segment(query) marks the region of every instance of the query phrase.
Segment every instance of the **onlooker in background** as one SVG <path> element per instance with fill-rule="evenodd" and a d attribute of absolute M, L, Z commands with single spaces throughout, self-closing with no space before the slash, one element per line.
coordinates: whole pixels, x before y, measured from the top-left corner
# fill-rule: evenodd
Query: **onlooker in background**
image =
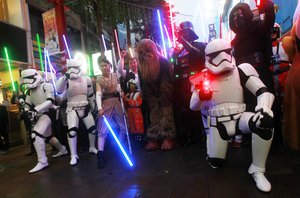
<path fill-rule="evenodd" d="M 286 82 L 287 77 L 290 67 L 291 63 L 288 56 L 284 51 L 283 46 L 282 48 L 282 43 L 280 40 L 281 33 L 279 24 L 275 23 L 271 35 L 273 50 L 273 54 L 271 58 L 271 69 L 273 72 L 273 77 L 276 94 L 280 97 L 281 105 L 283 105 L 283 101 Z"/>
<path fill-rule="evenodd" d="M 138 75 L 138 62 L 136 58 L 132 57 L 130 57 L 129 62 L 129 69 L 126 69 L 124 68 L 125 60 L 124 60 L 127 54 L 125 50 L 122 50 L 121 53 L 121 57 L 119 61 L 118 62 L 118 70 L 117 70 L 121 76 L 124 80 L 124 86 L 122 86 L 122 88 L 126 95 L 128 93 L 127 84 L 127 83 L 130 79 L 134 79 L 137 82 L 138 90 L 140 90 Z"/>
<path fill-rule="evenodd" d="M 1 122 L 0 127 L 0 153 L 4 153 L 8 151 L 9 149 L 9 138 L 7 129 L 8 125 L 9 118 L 8 117 L 8 110 L 6 106 L 1 104 L 0 105 L 0 118 Z"/>

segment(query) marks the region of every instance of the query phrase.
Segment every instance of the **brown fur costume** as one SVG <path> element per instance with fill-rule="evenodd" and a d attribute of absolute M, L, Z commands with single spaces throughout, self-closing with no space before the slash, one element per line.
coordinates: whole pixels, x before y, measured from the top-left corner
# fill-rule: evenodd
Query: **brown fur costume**
<path fill-rule="evenodd" d="M 300 76 L 300 39 L 296 35 L 296 25 L 300 24 L 299 17 L 291 31 L 291 35 L 284 38 L 283 41 L 283 47 L 285 51 L 293 62 L 290 70 L 289 71 L 286 83 L 286 87 L 284 103 L 284 135 L 285 143 L 291 148 L 296 150 L 300 150 L 300 102 L 299 104 L 300 98 L 300 80 L 299 82 Z"/>
<path fill-rule="evenodd" d="M 173 71 L 172 67 L 168 61 L 159 55 L 157 51 L 156 46 L 150 39 L 144 39 L 138 44 L 137 51 L 139 63 L 139 71 L 140 79 L 143 101 L 145 101 L 147 105 L 150 116 L 150 121 L 149 126 L 146 132 L 146 135 L 149 140 L 153 140 L 155 141 L 159 140 L 174 139 L 176 134 L 173 111 L 174 92 Z"/>

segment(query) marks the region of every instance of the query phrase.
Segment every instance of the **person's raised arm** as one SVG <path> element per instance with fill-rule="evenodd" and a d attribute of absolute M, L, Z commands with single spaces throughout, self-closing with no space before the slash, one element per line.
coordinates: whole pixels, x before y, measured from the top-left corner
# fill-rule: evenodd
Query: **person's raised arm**
<path fill-rule="evenodd" d="M 118 60 L 117 69 L 118 72 L 124 79 L 126 75 L 126 70 L 124 68 L 124 59 L 126 55 L 126 51 L 124 50 L 121 51 L 121 56 L 119 62 Z"/>

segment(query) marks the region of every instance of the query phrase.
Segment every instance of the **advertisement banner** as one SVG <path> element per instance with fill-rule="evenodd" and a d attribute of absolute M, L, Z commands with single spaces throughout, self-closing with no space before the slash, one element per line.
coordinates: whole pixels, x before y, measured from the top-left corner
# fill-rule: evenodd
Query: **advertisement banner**
<path fill-rule="evenodd" d="M 42 14 L 44 27 L 45 39 L 45 46 L 49 53 L 49 55 L 53 55 L 59 53 L 60 51 L 59 41 L 57 28 L 56 21 L 55 10 L 54 8 Z"/>
<path fill-rule="evenodd" d="M 209 42 L 216 39 L 217 37 L 215 26 L 215 24 L 210 24 L 208 25 L 209 27 Z"/>

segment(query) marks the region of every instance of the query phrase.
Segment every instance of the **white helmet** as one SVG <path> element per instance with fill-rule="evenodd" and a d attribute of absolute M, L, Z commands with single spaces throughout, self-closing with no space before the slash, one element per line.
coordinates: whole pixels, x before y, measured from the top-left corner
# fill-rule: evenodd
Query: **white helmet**
<path fill-rule="evenodd" d="M 223 39 L 216 39 L 208 43 L 208 44 L 205 49 L 205 57 L 206 55 L 205 67 L 211 72 L 215 74 L 218 74 L 222 72 L 235 69 L 236 65 L 235 59 L 232 55 L 232 49 L 230 43 Z"/>
<path fill-rule="evenodd" d="M 81 63 L 81 62 L 74 59 L 66 59 L 66 66 L 68 70 L 67 70 L 66 74 L 70 76 L 68 77 L 71 79 L 76 79 L 82 76 Z"/>
<path fill-rule="evenodd" d="M 130 79 L 127 83 L 127 88 L 130 89 L 130 84 L 134 84 L 136 87 L 137 89 L 137 81 L 134 79 Z"/>
<path fill-rule="evenodd" d="M 28 89 L 32 89 L 36 88 L 39 84 L 43 82 L 43 80 L 42 76 L 38 73 L 36 69 L 26 69 L 21 72 L 21 84 L 24 84 L 25 88 Z"/>

